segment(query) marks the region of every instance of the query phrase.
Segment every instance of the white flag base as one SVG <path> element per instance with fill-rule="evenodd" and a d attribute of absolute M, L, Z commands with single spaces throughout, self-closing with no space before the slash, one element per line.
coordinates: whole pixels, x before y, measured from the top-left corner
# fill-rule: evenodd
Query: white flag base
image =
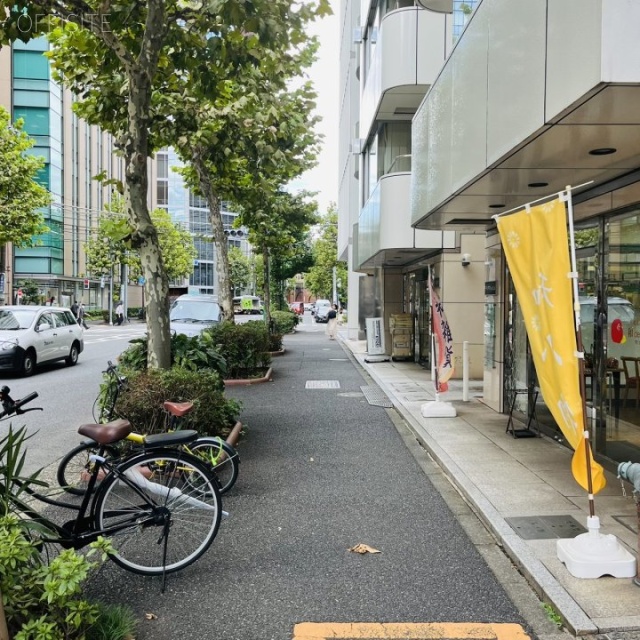
<path fill-rule="evenodd" d="M 600 524 L 598 516 L 588 516 L 587 521 L 588 532 L 580 534 L 573 538 L 561 539 L 557 540 L 557 553 L 559 560 L 565 564 L 570 574 L 578 578 L 592 579 L 607 575 L 619 578 L 631 578 L 636 576 L 636 560 L 634 556 L 621 546 L 616 537 L 612 534 L 602 535 L 600 531 Z"/>
<path fill-rule="evenodd" d="M 439 400 L 439 394 L 436 392 L 436 400 L 424 403 L 421 407 L 421 415 L 426 418 L 445 418 L 456 417 L 457 414 L 455 409 L 450 403 Z"/>

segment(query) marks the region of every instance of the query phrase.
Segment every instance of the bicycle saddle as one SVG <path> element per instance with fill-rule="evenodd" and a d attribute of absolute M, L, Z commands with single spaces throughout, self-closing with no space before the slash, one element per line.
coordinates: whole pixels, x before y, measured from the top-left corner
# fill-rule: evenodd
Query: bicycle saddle
<path fill-rule="evenodd" d="M 191 410 L 193 406 L 193 402 L 180 402 L 182 403 L 166 401 L 163 404 L 164 409 L 173 415 L 177 417 L 181 417 L 187 413 Z"/>
<path fill-rule="evenodd" d="M 86 424 L 79 427 L 77 432 L 88 437 L 100 444 L 110 444 L 121 440 L 131 433 L 132 427 L 129 421 L 123 419 L 119 419 L 103 424 Z"/>

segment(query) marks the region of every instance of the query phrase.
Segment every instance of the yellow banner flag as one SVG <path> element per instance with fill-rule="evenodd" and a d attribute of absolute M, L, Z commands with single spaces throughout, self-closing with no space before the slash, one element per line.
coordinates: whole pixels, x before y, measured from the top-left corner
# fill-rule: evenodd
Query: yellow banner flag
<path fill-rule="evenodd" d="M 583 438 L 584 422 L 579 380 L 580 373 L 577 352 L 570 263 L 565 205 L 561 200 L 557 200 L 497 218 L 497 226 L 523 315 L 541 392 L 548 408 L 567 440 L 577 450 Z M 580 484 L 587 471 L 584 450 L 581 446 L 582 455 L 574 455 L 572 466 L 574 476 Z M 590 457 L 593 476 L 603 468 Z"/>

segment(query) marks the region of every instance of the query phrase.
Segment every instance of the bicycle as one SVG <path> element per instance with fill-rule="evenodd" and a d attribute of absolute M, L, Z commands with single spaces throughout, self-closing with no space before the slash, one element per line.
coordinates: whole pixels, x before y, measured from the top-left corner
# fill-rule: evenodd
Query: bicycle
<path fill-rule="evenodd" d="M 102 536 L 109 538 L 112 548 L 108 556 L 122 568 L 140 575 L 162 576 L 162 592 L 166 575 L 187 567 L 201 557 L 211 545 L 218 531 L 222 514 L 221 498 L 216 481 L 205 464 L 179 447 L 197 440 L 197 431 L 189 430 L 157 435 L 145 450 L 123 458 L 113 459 L 106 455 L 107 448 L 125 438 L 131 431 L 131 424 L 124 419 L 104 425 L 82 425 L 77 432 L 92 439 L 97 445 L 87 489 L 80 505 L 60 501 L 38 493 L 19 478 L 10 478 L 8 491 L 3 490 L 13 508 L 24 517 L 39 522 L 40 542 L 57 544 L 65 548 L 81 549 Z M 76 517 L 60 525 L 41 514 L 19 497 L 21 490 L 44 504 L 77 511 Z M 36 392 L 14 402 L 6 392 L 12 410 L 0 413 L 1 420 L 15 413 L 24 413 L 22 406 L 39 396 Z M 7 461 L 16 452 L 7 452 Z"/>
<path fill-rule="evenodd" d="M 186 452 L 198 458 L 206 464 L 217 481 L 221 495 L 227 492 L 236 482 L 239 470 L 239 456 L 233 447 L 219 438 L 202 436 L 182 446 Z M 65 491 L 77 495 L 82 495 L 88 490 L 87 485 L 93 466 L 92 458 L 95 454 L 98 446 L 96 442 L 88 440 L 75 447 L 62 458 L 58 466 L 56 477 L 58 483 Z M 136 447 L 148 448 L 155 445 L 156 441 L 168 434 L 145 435 L 131 431 L 117 446 L 106 446 L 104 451 L 112 460 L 122 456 L 122 445 L 126 441 Z M 181 431 L 176 428 L 178 419 L 187 414 L 193 406 L 193 403 L 174 403 L 166 401 L 163 406 L 170 419 L 171 433 Z M 109 425 L 116 424 L 119 419 L 104 424 Z"/>
<path fill-rule="evenodd" d="M 211 467 L 219 483 L 221 495 L 224 494 L 233 487 L 238 478 L 240 458 L 236 449 L 219 437 L 211 436 L 201 436 L 193 445 L 188 446 L 188 452 L 198 456 Z M 78 481 L 89 463 L 89 457 L 93 452 L 96 443 L 85 441 L 70 451 L 61 461 L 58 468 L 57 479 L 60 485 L 68 491 L 77 495 L 84 493 L 82 481 Z M 96 423 L 107 423 L 118 418 L 115 408 L 119 395 L 126 386 L 127 379 L 119 373 L 112 362 L 108 361 L 107 371 L 102 372 L 109 376 L 109 381 L 93 403 L 92 414 Z M 191 409 L 192 403 L 165 403 L 163 408 L 170 414 L 167 418 L 167 428 L 175 430 L 180 428 L 179 419 Z M 132 443 L 145 446 L 145 439 L 156 437 L 132 432 L 127 438 Z M 107 450 L 113 457 L 117 457 L 118 451 L 114 446 Z"/>

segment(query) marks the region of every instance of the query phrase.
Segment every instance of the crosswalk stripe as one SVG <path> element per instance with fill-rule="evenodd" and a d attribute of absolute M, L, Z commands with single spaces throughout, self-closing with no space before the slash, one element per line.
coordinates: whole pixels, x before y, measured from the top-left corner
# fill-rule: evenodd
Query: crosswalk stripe
<path fill-rule="evenodd" d="M 436 640 L 530 640 L 530 636 L 526 633 L 521 625 L 512 623 L 319 623 L 303 622 L 295 625 L 293 640 Z"/>

